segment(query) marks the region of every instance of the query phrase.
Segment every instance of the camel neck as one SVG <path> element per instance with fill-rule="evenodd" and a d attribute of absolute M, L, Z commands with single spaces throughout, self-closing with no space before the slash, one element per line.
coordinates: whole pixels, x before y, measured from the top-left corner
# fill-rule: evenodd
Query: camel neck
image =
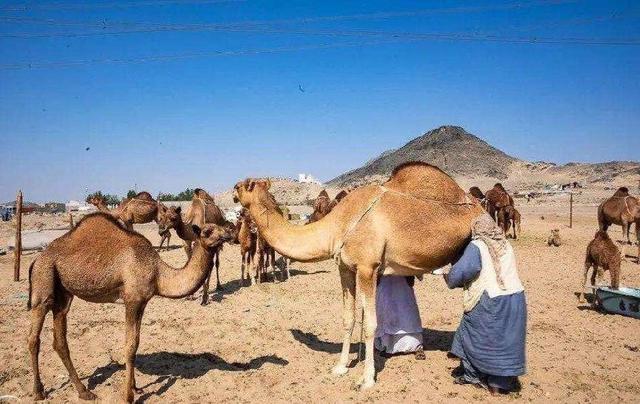
<path fill-rule="evenodd" d="M 187 225 L 184 221 L 180 221 L 180 223 L 175 229 L 178 236 L 179 237 L 183 240 L 192 241 L 194 241 L 196 237 L 194 232 L 190 225 Z"/>
<path fill-rule="evenodd" d="M 196 241 L 193 253 L 187 263 L 181 268 L 175 268 L 165 263 L 160 258 L 158 263 L 159 270 L 157 282 L 157 287 L 158 295 L 170 298 L 181 298 L 189 295 L 198 290 L 213 267 L 212 254 Z"/>
<path fill-rule="evenodd" d="M 278 210 L 263 203 L 257 203 L 249 208 L 251 214 L 258 227 L 261 236 L 279 253 L 287 257 L 304 262 L 327 259 L 332 256 L 335 241 L 332 229 L 333 222 L 327 216 L 320 221 L 303 226 L 291 224 Z"/>

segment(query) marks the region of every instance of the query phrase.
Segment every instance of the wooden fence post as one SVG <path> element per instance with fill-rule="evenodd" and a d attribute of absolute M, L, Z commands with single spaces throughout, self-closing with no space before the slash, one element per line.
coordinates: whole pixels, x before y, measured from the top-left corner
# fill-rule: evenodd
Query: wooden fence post
<path fill-rule="evenodd" d="M 74 227 L 74 223 L 73 218 L 71 211 L 69 211 L 69 217 L 70 229 L 71 231 Z"/>
<path fill-rule="evenodd" d="M 22 245 L 21 241 L 21 227 L 23 196 L 21 191 L 18 191 L 16 202 L 16 231 L 14 251 L 14 281 L 20 281 L 20 265 Z"/>
<path fill-rule="evenodd" d="M 569 228 L 572 228 L 573 220 L 573 192 L 571 192 L 570 195 L 570 217 Z"/>

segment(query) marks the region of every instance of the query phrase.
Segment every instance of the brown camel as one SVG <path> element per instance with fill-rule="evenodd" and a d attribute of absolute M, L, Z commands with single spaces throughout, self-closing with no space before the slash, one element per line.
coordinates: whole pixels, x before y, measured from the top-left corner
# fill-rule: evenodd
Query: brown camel
<path fill-rule="evenodd" d="M 513 227 L 513 240 L 517 239 L 517 234 L 518 233 L 521 233 L 521 216 L 518 210 L 516 210 L 513 206 L 509 205 L 499 210 L 497 214 L 498 218 L 498 224 L 503 230 L 505 234 L 509 237 L 508 233 L 510 228 Z M 516 227 L 518 232 L 516 234 Z"/>
<path fill-rule="evenodd" d="M 317 197 L 314 203 L 314 210 L 309 218 L 307 223 L 312 223 L 318 221 L 329 213 L 331 209 L 330 204 L 331 206 L 331 201 L 328 194 L 326 190 L 322 190 Z"/>
<path fill-rule="evenodd" d="M 188 224 L 194 224 L 201 227 L 206 223 L 210 223 L 222 226 L 234 226 L 226 220 L 222 211 L 215 203 L 214 198 L 201 188 L 195 188 L 191 205 L 186 213 L 185 222 Z M 221 286 L 219 274 L 219 252 L 217 252 L 214 260 L 216 272 L 216 290 L 220 290 Z M 202 304 L 206 305 L 208 301 L 208 295 L 210 276 L 208 276 L 203 286 L 203 291 Z M 188 257 L 191 253 L 191 248 L 192 240 L 187 240 L 183 239 L 185 251 Z"/>
<path fill-rule="evenodd" d="M 131 199 L 124 199 L 117 208 L 110 210 L 107 206 L 105 200 L 97 195 L 87 198 L 87 202 L 97 207 L 99 211 L 110 214 L 121 221 L 129 230 L 133 230 L 133 224 L 139 224 L 148 223 L 153 221 L 157 221 L 158 206 L 160 202 L 156 201 L 148 192 L 143 191 L 139 193 Z"/>
<path fill-rule="evenodd" d="M 71 360 L 67 340 L 67 315 L 74 296 L 89 302 L 102 303 L 124 300 L 126 327 L 125 350 L 126 377 L 122 392 L 123 401 L 132 402 L 136 388 L 134 373 L 134 361 L 139 342 L 142 316 L 148 301 L 155 295 L 171 298 L 180 298 L 195 292 L 203 282 L 212 267 L 212 251 L 231 238 L 228 230 L 214 225 L 207 225 L 201 229 L 195 226 L 193 230 L 198 236 L 193 255 L 182 269 L 173 268 L 163 262 L 148 240 L 138 233 L 125 229 L 113 216 L 102 213 L 94 213 L 81 220 L 74 229 L 52 242 L 39 257 L 34 260 L 29 269 L 29 294 L 27 306 L 31 311 L 31 326 L 28 342 L 34 376 L 33 392 L 35 400 L 44 400 L 44 389 L 40 377 L 38 359 L 40 347 L 40 335 L 45 318 L 49 311 L 53 311 L 53 347 L 62 360 L 81 399 L 92 400 L 97 397 L 81 383 Z"/>
<path fill-rule="evenodd" d="M 559 247 L 561 246 L 562 242 L 559 229 L 552 229 L 551 232 L 550 236 L 548 237 L 547 242 L 548 246 L 552 246 Z"/>
<path fill-rule="evenodd" d="M 342 199 L 348 195 L 349 191 L 347 190 L 341 190 L 335 197 L 331 202 L 329 207 L 331 211 Z"/>
<path fill-rule="evenodd" d="M 623 236 L 626 240 L 628 244 L 631 244 L 630 235 L 631 225 L 635 222 L 636 236 L 638 243 L 638 263 L 640 263 L 640 203 L 639 199 L 629 194 L 628 188 L 622 187 L 615 192 L 613 196 L 603 202 L 598 209 L 598 220 L 600 230 L 607 231 L 611 224 L 622 225 Z"/>
<path fill-rule="evenodd" d="M 197 240 L 197 236 L 193 231 L 191 225 L 184 222 L 182 218 L 180 207 L 169 207 L 159 208 L 158 219 L 159 235 L 167 234 L 172 227 L 178 236 L 189 248 L 184 247 L 189 258 L 192 253 L 191 244 Z M 201 301 L 201 305 L 208 305 L 208 298 L 209 286 L 211 274 L 209 274 L 205 280 L 203 287 L 203 295 Z M 216 271 L 217 285 L 215 290 L 221 290 L 221 286 L 218 275 L 219 261 L 219 249 L 212 252 L 214 256 L 213 260 Z M 234 225 L 226 221 L 223 226 L 228 229 L 235 238 L 236 234 Z M 221 251 L 222 246 L 219 247 Z"/>
<path fill-rule="evenodd" d="M 512 198 L 507 192 L 501 183 L 496 183 L 492 189 L 488 190 L 485 194 L 485 207 L 487 211 L 492 218 L 497 221 L 497 217 L 499 210 L 507 206 L 515 206 Z"/>
<path fill-rule="evenodd" d="M 275 262 L 275 251 L 273 247 L 257 232 L 256 249 L 256 275 L 257 283 L 260 283 L 263 276 L 267 274 L 268 267 L 271 266 L 274 282 L 277 281 L 275 270 L 276 269 Z M 281 271 L 281 280 L 284 281 L 284 271 Z"/>
<path fill-rule="evenodd" d="M 254 262 L 257 245 L 257 235 L 258 231 L 249 211 L 247 209 L 243 209 L 240 213 L 239 222 L 240 226 L 237 235 L 240 244 L 241 254 L 241 284 L 244 284 L 245 280 L 245 267 L 247 272 L 247 281 L 251 284 L 250 270 L 255 266 Z"/>
<path fill-rule="evenodd" d="M 589 269 L 593 266 L 593 272 L 591 278 L 591 286 L 595 286 L 596 277 L 601 280 L 605 271 L 610 270 L 611 284 L 612 288 L 618 289 L 619 284 L 621 261 L 621 254 L 619 249 L 604 230 L 599 230 L 595 235 L 593 240 L 589 243 L 586 253 L 583 282 L 581 286 L 579 298 L 580 303 L 584 301 L 584 289 L 586 285 Z"/>
<path fill-rule="evenodd" d="M 469 189 L 469 192 L 472 196 L 480 201 L 482 201 L 485 199 L 485 195 L 482 192 L 479 187 L 475 186 L 474 186 Z"/>
<path fill-rule="evenodd" d="M 477 201 L 472 201 L 451 177 L 436 167 L 420 162 L 411 162 L 396 167 L 390 179 L 382 185 L 366 185 L 353 190 L 326 216 L 317 222 L 300 227 L 284 220 L 272 195 L 268 191 L 271 181 L 250 179 L 237 183 L 234 189 L 234 199 L 248 209 L 254 218 L 261 234 L 278 253 L 302 262 L 318 261 L 333 258 L 338 262 L 343 294 L 343 344 L 339 362 L 333 369 L 333 374 L 342 375 L 348 371 L 350 343 L 355 317 L 355 300 L 357 287 L 364 309 L 364 326 L 366 349 L 364 372 L 360 384 L 361 388 L 371 387 L 375 382 L 374 353 L 373 346 L 376 327 L 376 284 L 378 275 L 418 276 L 444 266 L 455 261 L 469 241 L 472 221 L 484 213 Z"/>

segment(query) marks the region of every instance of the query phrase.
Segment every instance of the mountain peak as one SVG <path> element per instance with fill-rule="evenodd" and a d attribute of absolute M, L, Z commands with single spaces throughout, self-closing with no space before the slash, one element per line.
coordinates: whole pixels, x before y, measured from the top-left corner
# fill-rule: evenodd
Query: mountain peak
<path fill-rule="evenodd" d="M 347 186 L 359 183 L 366 182 L 366 178 L 374 176 L 388 176 L 396 165 L 409 161 L 423 161 L 437 166 L 452 175 L 482 176 L 493 177 L 500 179 L 507 177 L 512 164 L 518 160 L 497 149 L 478 137 L 468 132 L 460 126 L 444 125 L 429 131 L 407 143 L 399 149 L 384 153 L 374 160 L 367 162 L 364 166 L 342 175 L 330 181 L 329 184 L 340 186 Z"/>

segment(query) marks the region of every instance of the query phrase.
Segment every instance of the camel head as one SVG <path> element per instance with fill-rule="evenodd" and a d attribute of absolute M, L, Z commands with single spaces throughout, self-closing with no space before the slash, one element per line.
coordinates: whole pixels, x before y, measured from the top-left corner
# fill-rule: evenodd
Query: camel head
<path fill-rule="evenodd" d="M 254 203 L 258 202 L 258 198 L 262 197 L 270 188 L 272 182 L 268 179 L 254 179 L 248 178 L 243 181 L 237 183 L 234 188 L 233 199 L 235 203 L 240 203 L 243 207 L 248 208 Z"/>
<path fill-rule="evenodd" d="M 106 202 L 104 198 L 98 195 L 91 195 L 86 198 L 86 202 L 97 207 L 101 205 L 106 205 Z"/>
<path fill-rule="evenodd" d="M 196 242 L 200 243 L 202 247 L 210 251 L 214 250 L 221 246 L 225 242 L 233 240 L 234 236 L 233 232 L 229 228 L 212 224 L 206 224 L 201 228 L 196 225 L 192 225 L 193 230 L 198 238 Z"/>
<path fill-rule="evenodd" d="M 157 222 L 158 224 L 158 232 L 161 236 L 165 232 L 172 228 L 176 228 L 182 220 L 181 213 L 181 207 L 177 207 L 173 206 L 168 207 L 163 204 L 158 204 Z"/>

